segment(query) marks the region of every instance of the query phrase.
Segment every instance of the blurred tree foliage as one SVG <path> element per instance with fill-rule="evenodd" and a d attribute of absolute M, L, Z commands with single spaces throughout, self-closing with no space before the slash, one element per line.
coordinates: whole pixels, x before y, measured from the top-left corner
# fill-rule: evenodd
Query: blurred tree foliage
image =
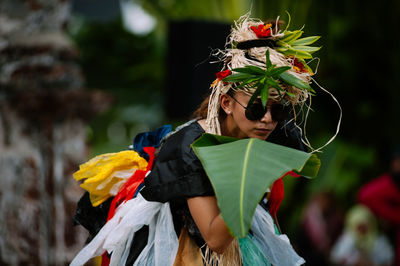
<path fill-rule="evenodd" d="M 71 33 L 80 51 L 80 60 L 86 80 L 87 88 L 106 90 L 114 100 L 114 105 L 108 112 L 96 118 L 89 126 L 90 139 L 93 149 L 93 154 L 116 151 L 127 148 L 133 136 L 140 132 L 149 130 L 161 124 L 164 119 L 161 104 L 162 100 L 161 89 L 165 72 L 163 57 L 165 46 L 165 42 L 157 37 L 155 33 L 144 36 L 137 36 L 123 29 L 121 18 L 107 23 L 85 21 L 78 28 Z"/>
<path fill-rule="evenodd" d="M 268 19 L 280 15 L 282 20 L 287 20 L 285 10 L 293 17 L 291 28 L 298 28 L 304 25 L 305 35 L 322 35 L 318 43 L 324 47 L 316 54 L 321 62 L 315 77 L 320 84 L 335 95 L 343 109 L 342 127 L 338 138 L 321 155 L 323 163 L 320 176 L 312 181 L 287 180 L 286 185 L 286 199 L 281 211 L 286 220 L 296 223 L 301 213 L 301 205 L 293 212 L 293 204 L 304 202 L 317 191 L 324 190 L 332 191 L 342 199 L 341 203 L 348 206 L 354 202 L 357 189 L 364 183 L 388 168 L 387 162 L 391 150 L 398 145 L 400 108 L 398 103 L 400 96 L 398 75 L 400 68 L 399 38 L 395 27 L 400 24 L 399 1 L 355 1 L 335 0 L 319 1 L 305 0 L 255 1 L 235 0 L 206 0 L 202 1 L 184 0 L 135 0 L 157 19 L 158 25 L 155 31 L 146 36 L 135 36 L 125 31 L 119 21 L 104 24 L 86 23 L 73 36 L 82 54 L 81 61 L 89 87 L 107 90 L 116 98 L 116 105 L 110 112 L 94 121 L 91 126 L 93 133 L 92 140 L 98 152 L 117 150 L 127 143 L 142 125 L 143 129 L 152 128 L 168 120 L 163 116 L 162 104 L 162 90 L 165 72 L 166 25 L 169 20 L 195 19 L 231 22 L 252 8 L 252 16 Z M 313 98 L 312 111 L 307 124 L 307 135 L 316 147 L 326 142 L 335 132 L 339 114 L 338 108 L 330 96 L 317 88 L 317 96 Z M 111 125 L 125 128 L 126 132 L 117 144 L 103 145 L 113 133 Z M 137 111 L 151 114 L 143 120 Z"/>

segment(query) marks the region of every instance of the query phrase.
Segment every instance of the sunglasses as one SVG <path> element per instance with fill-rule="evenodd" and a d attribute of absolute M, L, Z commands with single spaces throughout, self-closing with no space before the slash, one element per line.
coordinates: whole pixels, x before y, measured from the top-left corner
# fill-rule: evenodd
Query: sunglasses
<path fill-rule="evenodd" d="M 270 113 L 273 120 L 277 122 L 281 122 L 287 119 L 289 115 L 291 109 L 288 102 L 283 103 L 285 104 L 280 104 L 276 103 L 271 105 L 270 108 L 266 108 L 262 105 L 263 104 L 258 102 L 254 102 L 246 107 L 246 106 L 242 105 L 237 99 L 230 95 L 229 96 L 241 106 L 245 109 L 245 115 L 248 120 L 255 121 L 260 120 L 270 109 Z"/>

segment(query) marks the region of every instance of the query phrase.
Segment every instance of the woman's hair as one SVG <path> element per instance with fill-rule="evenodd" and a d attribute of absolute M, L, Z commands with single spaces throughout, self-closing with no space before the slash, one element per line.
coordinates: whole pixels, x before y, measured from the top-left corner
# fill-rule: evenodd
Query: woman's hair
<path fill-rule="evenodd" d="M 210 95 L 208 95 L 201 103 L 197 109 L 192 113 L 191 118 L 194 119 L 206 119 L 207 117 L 208 109 L 209 105 Z M 223 110 L 221 106 L 220 105 L 218 114 L 219 116 L 219 121 L 221 122 L 226 118 L 226 114 Z M 226 93 L 232 95 L 231 93 L 234 93 L 233 90 L 230 90 Z"/>
<path fill-rule="evenodd" d="M 205 119 L 207 118 L 208 106 L 210 96 L 207 96 L 202 102 L 199 106 L 193 113 L 191 117 L 193 119 Z"/>

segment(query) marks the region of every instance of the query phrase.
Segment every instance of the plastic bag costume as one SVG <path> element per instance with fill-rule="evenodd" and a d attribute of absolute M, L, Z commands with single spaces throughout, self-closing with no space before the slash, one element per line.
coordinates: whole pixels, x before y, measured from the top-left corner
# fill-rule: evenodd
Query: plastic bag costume
<path fill-rule="evenodd" d="M 74 177 L 78 179 L 87 179 L 81 186 L 89 191 L 92 206 L 88 206 L 88 194 L 84 196 L 79 204 L 75 221 L 85 226 L 94 237 L 88 245 L 76 256 L 70 265 L 82 265 L 93 257 L 103 255 L 103 262 L 109 258 L 109 265 L 182 265 L 180 245 L 187 245 L 188 241 L 182 241 L 177 238 L 187 234 L 199 253 L 194 256 L 198 258 L 202 255 L 201 247 L 205 248 L 205 243 L 190 214 L 186 201 L 190 197 L 214 195 L 212 186 L 200 162 L 189 145 L 205 132 L 197 122 L 191 121 L 164 139 L 151 169 L 144 170 L 148 165 L 147 161 L 139 155 L 150 151 L 144 145 L 158 146 L 161 140 L 171 129 L 163 126 L 156 132 L 141 134 L 135 138 L 134 147 L 135 151 L 125 151 L 118 154 L 101 155 L 84 164 Z M 305 261 L 295 253 L 287 237 L 278 233 L 273 220 L 267 210 L 266 201 L 259 204 L 256 210 L 250 232 L 245 238 L 239 239 L 241 261 L 237 261 L 237 265 L 301 265 Z M 279 132 L 270 138 L 276 142 L 291 141 L 292 145 L 299 147 L 297 132 L 293 130 L 291 138 L 282 138 Z M 134 191 L 126 192 L 126 184 L 133 184 L 135 175 L 142 170 L 146 176 L 141 183 L 133 187 Z M 125 190 L 125 197 L 118 200 L 114 215 L 110 215 L 113 203 L 109 201 L 114 196 L 113 202 Z M 107 222 L 100 229 L 101 221 L 105 222 L 106 211 L 111 204 Z M 154 155 L 146 153 L 150 165 Z M 127 155 L 132 159 L 131 163 L 125 163 L 130 160 L 122 157 Z M 97 220 L 96 224 L 87 222 L 88 219 Z M 131 178 L 124 178 L 130 170 Z M 202 265 L 206 260 L 196 260 Z M 120 192 L 114 193 L 118 186 Z M 102 171 L 96 168 L 96 164 Z"/>

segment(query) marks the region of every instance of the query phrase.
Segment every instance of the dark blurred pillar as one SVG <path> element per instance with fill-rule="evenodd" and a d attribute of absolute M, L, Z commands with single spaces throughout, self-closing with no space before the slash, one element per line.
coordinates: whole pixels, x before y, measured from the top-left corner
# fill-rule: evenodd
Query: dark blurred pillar
<path fill-rule="evenodd" d="M 77 51 L 63 30 L 69 18 L 70 3 L 66 0 L 53 0 L 49 1 L 1 0 L 0 5 L 0 265 L 66 265 L 83 246 L 87 236 L 80 228 L 73 227 L 71 218 L 75 210 L 76 203 L 83 192 L 72 178 L 72 173 L 86 158 L 87 152 L 85 119 L 106 108 L 107 104 L 103 95 L 82 90 L 83 78 L 77 61 Z"/>
<path fill-rule="evenodd" d="M 222 64 L 210 64 L 210 62 L 215 61 L 216 58 L 211 58 L 212 49 L 224 49 L 226 38 L 230 31 L 230 25 L 222 23 L 199 21 L 186 21 L 173 21 L 169 22 L 167 65 L 166 106 L 168 118 L 177 119 L 187 119 L 195 109 L 199 106 L 201 102 L 209 92 L 209 86 L 216 79 L 215 74 L 222 68 Z"/>
<path fill-rule="evenodd" d="M 120 15 L 120 6 L 119 1 L 115 0 L 70 0 L 72 7 L 72 14 L 78 14 L 85 17 L 85 19 L 93 21 L 98 21 L 105 22 L 109 21 L 114 20 Z"/>

